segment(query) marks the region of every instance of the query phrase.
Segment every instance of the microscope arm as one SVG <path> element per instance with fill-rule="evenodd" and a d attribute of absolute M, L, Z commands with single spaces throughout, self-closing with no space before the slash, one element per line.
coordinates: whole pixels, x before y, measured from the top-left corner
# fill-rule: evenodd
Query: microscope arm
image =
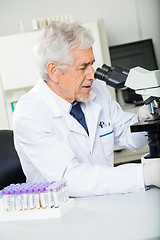
<path fill-rule="evenodd" d="M 149 71 L 143 68 L 139 67 L 135 67 L 130 70 L 127 78 L 125 84 L 125 86 L 135 90 L 136 93 L 142 95 L 144 101 L 149 98 L 152 97 L 160 97 L 160 70 L 153 71 Z"/>

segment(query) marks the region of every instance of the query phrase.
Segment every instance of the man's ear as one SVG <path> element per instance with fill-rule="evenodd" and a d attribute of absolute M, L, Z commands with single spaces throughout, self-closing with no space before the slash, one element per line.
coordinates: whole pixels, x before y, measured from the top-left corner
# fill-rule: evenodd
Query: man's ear
<path fill-rule="evenodd" d="M 49 62 L 47 65 L 46 69 L 48 74 L 51 80 L 52 79 L 56 84 L 58 82 L 57 75 L 58 71 L 57 66 L 58 64 L 55 62 Z"/>

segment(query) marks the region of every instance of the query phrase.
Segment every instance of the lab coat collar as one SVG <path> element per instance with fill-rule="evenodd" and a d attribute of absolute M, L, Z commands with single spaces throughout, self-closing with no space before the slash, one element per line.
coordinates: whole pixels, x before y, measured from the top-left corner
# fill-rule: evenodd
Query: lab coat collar
<path fill-rule="evenodd" d="M 44 101 L 45 101 L 47 106 L 49 106 L 51 113 L 53 117 L 60 117 L 64 115 L 69 112 L 70 112 L 71 107 L 71 103 L 70 103 L 62 98 L 60 97 L 52 91 L 44 81 L 43 79 L 39 79 L 38 83 L 35 85 L 34 90 L 35 91 L 40 95 L 43 100 Z M 89 102 L 93 101 L 96 96 L 96 94 L 91 89 Z"/>
<path fill-rule="evenodd" d="M 43 99 L 43 100 L 50 109 L 50 114 L 54 117 L 60 117 L 64 115 L 64 112 L 68 112 L 71 106 L 71 104 L 62 98 L 60 97 L 51 90 L 45 82 L 41 79 L 40 79 L 36 85 L 35 87 L 35 91 L 40 95 L 41 99 Z"/>

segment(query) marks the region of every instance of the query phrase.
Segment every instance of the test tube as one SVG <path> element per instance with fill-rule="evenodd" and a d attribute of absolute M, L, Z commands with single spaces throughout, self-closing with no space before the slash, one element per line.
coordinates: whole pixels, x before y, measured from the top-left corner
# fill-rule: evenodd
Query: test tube
<path fill-rule="evenodd" d="M 61 189 L 61 195 L 62 203 L 66 202 L 65 189 L 64 185 L 65 187 L 64 182 L 63 180 L 60 181 Z"/>
<path fill-rule="evenodd" d="M 28 205 L 29 207 L 28 200 L 28 196 L 27 192 L 28 192 L 26 188 L 23 188 L 22 191 L 22 209 L 24 210 L 28 210 Z"/>
<path fill-rule="evenodd" d="M 54 202 L 54 207 L 57 208 L 59 207 L 59 203 L 58 192 L 58 188 L 55 183 L 55 186 L 52 186 L 52 194 Z"/>
<path fill-rule="evenodd" d="M 4 210 L 9 211 L 10 205 L 10 191 L 6 189 L 5 189 L 1 192 L 3 192 L 3 196 Z"/>
<path fill-rule="evenodd" d="M 40 200 L 42 208 L 45 209 L 47 206 L 46 199 L 46 197 L 45 194 L 46 196 L 45 189 L 44 187 L 40 187 Z"/>
<path fill-rule="evenodd" d="M 14 188 L 10 190 L 10 199 L 9 210 L 11 211 L 15 211 L 16 210 L 15 199 L 15 192 Z"/>
<path fill-rule="evenodd" d="M 63 198 L 62 185 L 60 181 L 58 181 L 57 184 L 58 192 L 57 193 L 59 202 L 59 206 L 61 206 L 63 202 Z"/>
<path fill-rule="evenodd" d="M 35 208 L 34 196 L 33 192 L 33 188 L 29 188 L 28 191 L 28 197 L 29 209 L 32 210 Z"/>
<path fill-rule="evenodd" d="M 39 191 L 38 187 L 34 187 L 33 191 L 34 189 L 34 195 L 35 207 L 36 209 L 40 209 L 40 200 Z"/>
<path fill-rule="evenodd" d="M 21 191 L 22 193 L 21 189 L 16 189 L 15 192 L 16 197 L 15 198 L 16 211 L 18 211 L 22 210 L 22 200 Z"/>
<path fill-rule="evenodd" d="M 48 196 L 47 195 L 48 199 L 48 208 L 52 208 L 54 204 L 53 202 L 52 191 L 48 186 L 46 189 Z"/>
<path fill-rule="evenodd" d="M 0 191 L 0 212 L 4 211 L 4 207 L 3 198 L 3 193 L 4 192 Z"/>
<path fill-rule="evenodd" d="M 67 182 L 64 178 L 64 188 L 65 196 L 65 200 L 68 201 L 69 199 L 68 189 L 67 184 Z"/>

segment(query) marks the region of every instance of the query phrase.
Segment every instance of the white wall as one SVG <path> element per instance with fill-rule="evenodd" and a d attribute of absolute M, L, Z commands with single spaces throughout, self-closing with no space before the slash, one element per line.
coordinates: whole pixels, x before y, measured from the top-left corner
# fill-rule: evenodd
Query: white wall
<path fill-rule="evenodd" d="M 160 25 L 159 27 L 160 19 L 160 0 L 78 0 L 29 0 L 0 0 L 0 36 L 15 34 L 19 32 L 18 25 L 18 21 L 21 20 L 24 25 L 24 31 L 27 32 L 32 30 L 32 26 L 31 22 L 33 18 L 51 17 L 68 14 L 70 13 L 74 19 L 83 23 L 97 20 L 103 18 L 105 22 L 107 36 L 108 38 L 109 46 L 135 41 L 147 38 L 152 38 L 153 40 L 159 67 L 160 67 Z"/>

